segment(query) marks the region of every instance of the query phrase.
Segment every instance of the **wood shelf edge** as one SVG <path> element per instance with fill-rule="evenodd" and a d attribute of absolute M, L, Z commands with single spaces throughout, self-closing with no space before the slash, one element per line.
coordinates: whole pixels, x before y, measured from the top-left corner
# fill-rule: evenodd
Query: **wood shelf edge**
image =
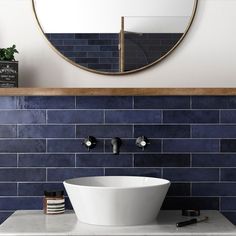
<path fill-rule="evenodd" d="M 29 88 L 25 88 L 0 88 L 0 96 L 205 96 L 223 96 L 236 95 L 236 88 Z"/>

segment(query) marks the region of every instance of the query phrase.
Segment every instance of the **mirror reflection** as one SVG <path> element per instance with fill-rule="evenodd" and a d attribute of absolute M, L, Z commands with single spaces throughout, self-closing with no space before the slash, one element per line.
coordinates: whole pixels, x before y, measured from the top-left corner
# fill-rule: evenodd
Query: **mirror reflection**
<path fill-rule="evenodd" d="M 32 0 L 36 16 L 42 30 L 47 38 L 56 50 L 66 59 L 74 64 L 91 71 L 107 74 L 123 74 L 138 71 L 154 64 L 167 56 L 183 38 L 191 24 L 198 0 L 95 0 Z"/>

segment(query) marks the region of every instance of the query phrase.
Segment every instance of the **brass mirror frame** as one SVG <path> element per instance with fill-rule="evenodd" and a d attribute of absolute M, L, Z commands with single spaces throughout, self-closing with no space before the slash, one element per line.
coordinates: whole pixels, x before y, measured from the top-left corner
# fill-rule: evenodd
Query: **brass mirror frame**
<path fill-rule="evenodd" d="M 102 75 L 114 75 L 112 76 L 126 75 L 138 72 L 146 69 L 155 65 L 163 60 L 171 54 L 180 44 L 184 39 L 186 36 L 190 28 L 191 27 L 197 11 L 198 3 L 199 0 L 194 0 L 194 6 L 191 18 L 189 23 L 185 31 L 182 36 L 175 45 L 172 49 L 163 56 L 157 60 L 147 65 L 137 69 L 129 71 L 123 72 L 105 72 L 99 71 L 82 66 L 69 59 L 62 54 L 59 50 L 57 50 L 55 46 L 49 41 L 44 32 L 43 29 L 42 25 L 41 25 L 38 17 L 37 14 L 34 0 L 32 0 L 32 6 L 33 12 L 40 30 L 43 34 L 45 38 L 49 44 L 52 49 L 65 60 L 75 66 L 81 69 L 94 73 Z"/>

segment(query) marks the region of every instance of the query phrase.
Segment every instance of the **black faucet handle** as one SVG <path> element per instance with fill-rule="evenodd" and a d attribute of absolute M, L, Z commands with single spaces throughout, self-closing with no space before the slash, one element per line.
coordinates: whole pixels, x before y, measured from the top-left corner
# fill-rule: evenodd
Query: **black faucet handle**
<path fill-rule="evenodd" d="M 147 146 L 148 144 L 149 146 L 150 142 L 147 137 L 143 136 L 141 136 L 137 138 L 136 141 L 136 146 L 140 148 L 144 151 L 144 150 Z"/>
<path fill-rule="evenodd" d="M 88 150 L 89 151 L 94 148 L 95 148 L 95 147 L 97 143 L 97 142 L 96 138 L 92 136 L 89 136 L 83 140 L 82 145 L 84 145 Z"/>

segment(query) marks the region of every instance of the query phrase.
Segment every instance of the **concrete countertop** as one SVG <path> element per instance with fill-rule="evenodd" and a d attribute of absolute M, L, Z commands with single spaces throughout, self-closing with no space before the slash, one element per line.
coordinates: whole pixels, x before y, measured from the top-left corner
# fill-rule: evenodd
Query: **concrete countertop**
<path fill-rule="evenodd" d="M 58 235 L 88 236 L 86 235 L 113 236 L 123 235 L 132 236 L 154 236 L 152 235 L 161 236 L 168 236 L 172 235 L 185 236 L 225 236 L 227 235 L 236 236 L 236 227 L 232 224 L 221 214 L 217 211 L 202 211 L 201 216 L 209 216 L 209 221 L 180 228 L 175 227 L 177 222 L 189 219 L 188 217 L 182 217 L 180 211 L 161 211 L 156 222 L 147 225 L 137 226 L 115 227 L 97 226 L 85 224 L 78 221 L 75 215 L 72 211 L 67 212 L 61 215 L 48 216 L 43 214 L 42 211 L 33 211 L 17 211 L 0 226 L 0 236 L 7 236 L 11 235 L 20 236 L 33 236 Z"/>

